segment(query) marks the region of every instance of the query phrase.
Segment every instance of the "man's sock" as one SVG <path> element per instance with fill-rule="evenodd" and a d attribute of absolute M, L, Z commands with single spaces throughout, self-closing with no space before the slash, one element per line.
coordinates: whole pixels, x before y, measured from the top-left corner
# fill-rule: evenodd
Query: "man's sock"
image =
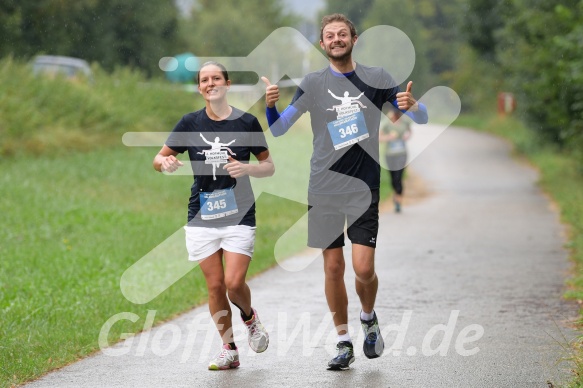
<path fill-rule="evenodd" d="M 374 310 L 369 313 L 365 313 L 364 311 L 361 311 L 360 315 L 360 319 L 364 321 L 371 321 L 374 317 Z"/>
<path fill-rule="evenodd" d="M 346 334 L 340 335 L 338 335 L 338 342 L 352 342 L 351 339 L 350 335 L 347 332 Z"/>

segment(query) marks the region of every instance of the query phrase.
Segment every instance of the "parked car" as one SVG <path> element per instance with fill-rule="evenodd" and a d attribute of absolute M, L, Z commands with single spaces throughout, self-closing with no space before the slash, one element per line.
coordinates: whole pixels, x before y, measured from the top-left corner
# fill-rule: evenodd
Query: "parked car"
<path fill-rule="evenodd" d="M 78 78 L 81 76 L 91 79 L 92 75 L 91 69 L 87 61 L 82 59 L 64 56 L 41 55 L 35 57 L 32 64 L 34 74 L 47 74 L 52 76 L 59 75 L 63 75 L 67 78 L 72 79 Z"/>

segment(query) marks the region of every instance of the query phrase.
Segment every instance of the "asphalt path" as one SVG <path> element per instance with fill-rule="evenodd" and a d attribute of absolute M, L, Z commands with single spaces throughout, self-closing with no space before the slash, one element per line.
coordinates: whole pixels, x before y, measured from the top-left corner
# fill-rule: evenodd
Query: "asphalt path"
<path fill-rule="evenodd" d="M 29 387 L 224 387 L 228 386 L 345 387 L 547 387 L 569 379 L 568 342 L 575 334 L 568 324 L 577 314 L 577 306 L 561 299 L 570 266 L 564 244 L 565 232 L 552 205 L 536 184 L 538 175 L 534 169 L 512 157 L 510 145 L 490 135 L 458 128 L 448 128 L 408 166 L 426 190 L 423 200 L 407 201 L 401 214 L 382 212 L 375 268 L 380 279 L 376 310 L 387 344 L 383 357 L 367 360 L 361 351 L 363 337 L 358 322 L 359 306 L 354 289 L 354 276 L 349 259 L 345 276 L 349 294 L 349 324 L 356 350 L 356 361 L 348 371 L 327 371 L 326 364 L 333 354 L 336 338 L 324 297 L 322 260 L 307 251 L 252 279 L 253 304 L 270 333 L 270 345 L 266 353 L 256 354 L 249 350 L 241 322 L 237 318 L 234 329 L 240 351 L 241 367 L 227 371 L 207 371 L 208 360 L 219 350 L 219 340 L 205 304 L 179 317 L 30 383 Z M 427 126 L 415 130 L 410 147 L 437 130 Z M 418 188 L 406 187 L 411 198 Z M 350 259 L 350 245 L 344 252 Z"/>

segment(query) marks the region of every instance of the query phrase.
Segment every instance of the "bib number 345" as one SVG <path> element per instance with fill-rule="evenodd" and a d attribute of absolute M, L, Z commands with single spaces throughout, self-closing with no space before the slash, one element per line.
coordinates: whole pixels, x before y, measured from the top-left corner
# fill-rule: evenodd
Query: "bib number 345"
<path fill-rule="evenodd" d="M 235 198 L 233 188 L 228 189 L 222 189 L 211 192 L 200 192 L 201 218 L 203 220 L 207 220 L 225 217 L 238 212 L 237 204 Z"/>
<path fill-rule="evenodd" d="M 212 212 L 213 211 L 227 208 L 227 204 L 225 199 L 221 199 L 215 201 L 209 200 L 208 199 L 206 203 L 208 211 Z"/>

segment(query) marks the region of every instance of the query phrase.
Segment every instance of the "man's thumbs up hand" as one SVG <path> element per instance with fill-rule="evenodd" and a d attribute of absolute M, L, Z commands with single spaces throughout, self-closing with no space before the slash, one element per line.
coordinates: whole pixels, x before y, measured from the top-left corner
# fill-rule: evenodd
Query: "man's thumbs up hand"
<path fill-rule="evenodd" d="M 413 81 L 409 81 L 407 85 L 406 92 L 408 93 L 412 93 L 412 87 Z"/>
<path fill-rule="evenodd" d="M 279 89 L 277 84 L 271 84 L 271 83 L 267 77 L 263 76 L 262 75 L 261 79 L 266 85 L 266 103 L 269 108 L 273 108 L 278 100 L 279 100 Z"/>
<path fill-rule="evenodd" d="M 410 110 L 415 112 L 418 108 L 417 102 L 414 98 L 412 94 L 412 89 L 413 81 L 409 81 L 406 88 L 406 91 L 404 92 L 397 93 L 396 98 L 399 109 L 407 111 Z"/>

